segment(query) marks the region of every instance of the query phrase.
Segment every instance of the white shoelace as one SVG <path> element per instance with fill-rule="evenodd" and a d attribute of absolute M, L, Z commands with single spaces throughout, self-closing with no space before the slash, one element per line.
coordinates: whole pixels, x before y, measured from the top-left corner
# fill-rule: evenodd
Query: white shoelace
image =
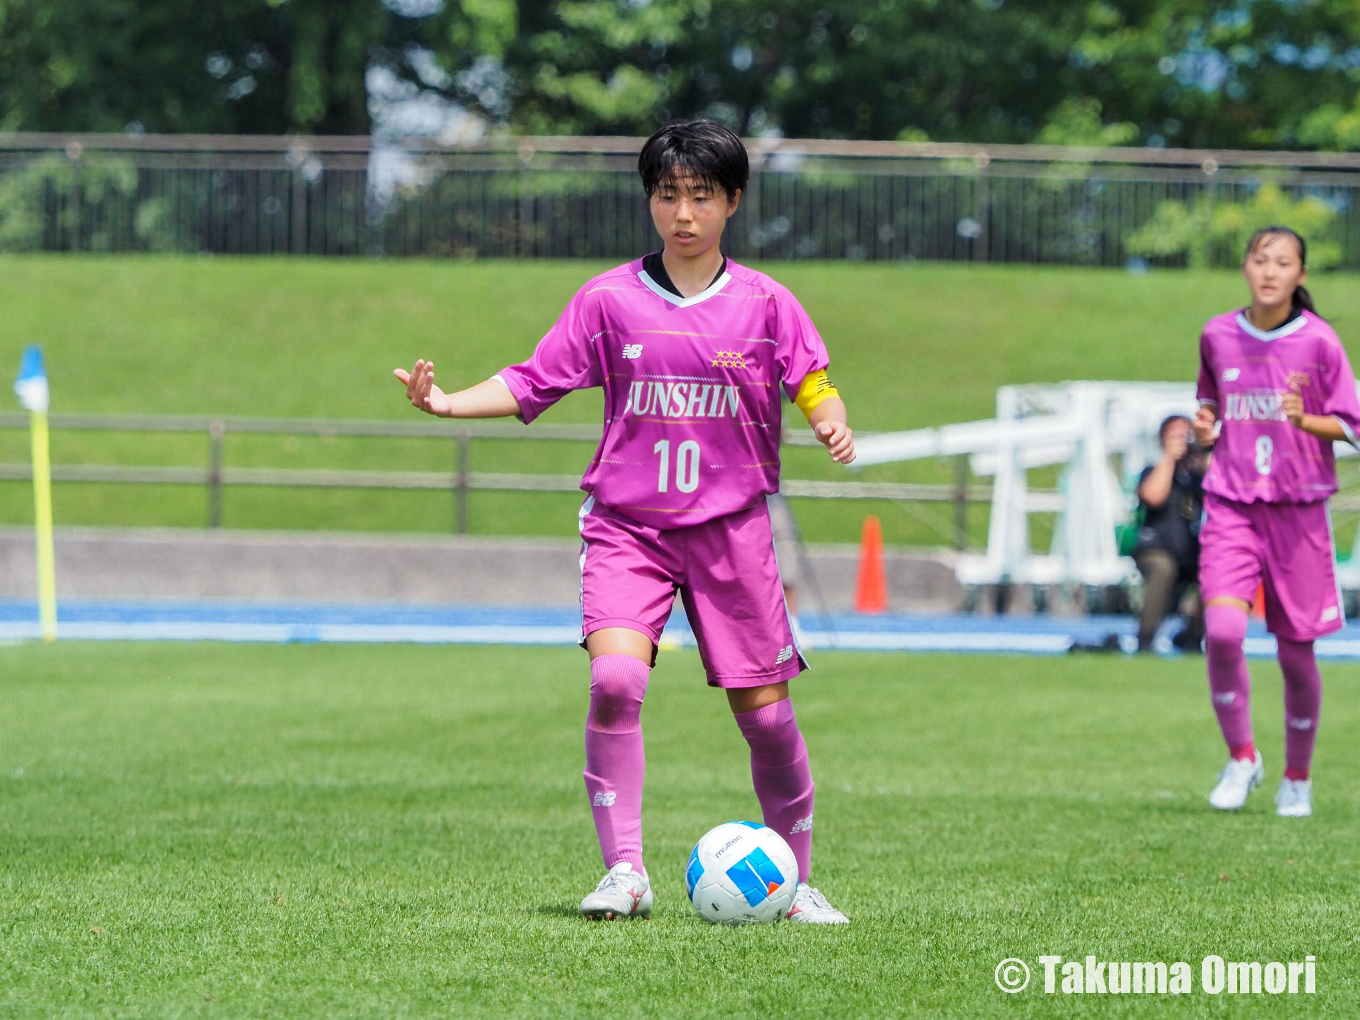
<path fill-rule="evenodd" d="M 611 871 L 600 881 L 595 892 L 611 892 L 620 890 L 628 891 L 630 879 L 641 877 L 635 872 L 627 873 Z"/>
<path fill-rule="evenodd" d="M 815 887 L 805 886 L 807 897 L 816 908 L 829 910 L 833 909 L 824 896 Z"/>
<path fill-rule="evenodd" d="M 1278 806 L 1296 806 L 1306 801 L 1308 788 L 1304 782 L 1296 781 L 1290 781 L 1280 787 L 1275 799 Z"/>

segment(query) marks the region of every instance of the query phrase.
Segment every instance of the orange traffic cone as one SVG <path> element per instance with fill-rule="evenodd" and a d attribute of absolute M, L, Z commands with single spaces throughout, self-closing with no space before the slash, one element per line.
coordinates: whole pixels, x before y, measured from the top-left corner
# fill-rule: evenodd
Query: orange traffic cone
<path fill-rule="evenodd" d="M 1263 619 L 1265 615 L 1264 592 L 1264 588 L 1262 584 L 1258 588 L 1253 601 L 1250 614 L 1252 618 Z"/>
<path fill-rule="evenodd" d="M 862 534 L 861 555 L 857 582 L 855 608 L 856 612 L 869 614 L 884 613 L 887 609 L 887 592 L 882 533 L 879 519 L 873 514 L 865 517 Z"/>

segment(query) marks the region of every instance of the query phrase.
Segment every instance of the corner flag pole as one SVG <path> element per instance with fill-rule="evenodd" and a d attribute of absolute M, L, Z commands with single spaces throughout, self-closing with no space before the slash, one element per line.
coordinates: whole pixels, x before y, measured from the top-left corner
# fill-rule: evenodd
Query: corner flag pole
<path fill-rule="evenodd" d="M 48 423 L 49 390 L 41 348 L 35 344 L 25 349 L 14 387 L 21 403 L 31 414 L 32 463 L 35 499 L 35 528 L 37 547 L 37 568 L 40 629 L 44 641 L 55 641 L 57 628 L 55 574 Z"/>

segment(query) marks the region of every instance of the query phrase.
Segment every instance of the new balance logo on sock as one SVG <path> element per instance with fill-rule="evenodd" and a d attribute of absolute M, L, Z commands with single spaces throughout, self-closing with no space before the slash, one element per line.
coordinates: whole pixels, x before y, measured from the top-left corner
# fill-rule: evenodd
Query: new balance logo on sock
<path fill-rule="evenodd" d="M 812 830 L 813 826 L 813 814 L 798 820 L 794 824 L 789 833 L 790 836 L 803 832 L 808 832 Z"/>
<path fill-rule="evenodd" d="M 1312 729 L 1314 720 L 1311 718 L 1291 718 L 1287 718 L 1287 727 L 1292 730 L 1299 731 L 1308 731 Z"/>
<path fill-rule="evenodd" d="M 593 807 L 612 807 L 615 803 L 617 794 L 614 792 L 599 792 L 594 795 L 593 802 Z"/>
<path fill-rule="evenodd" d="M 780 665 L 790 660 L 794 654 L 794 648 L 792 644 L 784 647 L 779 653 L 776 660 L 776 665 Z"/>
<path fill-rule="evenodd" d="M 1213 695 L 1213 702 L 1220 705 L 1231 705 L 1235 700 L 1235 692 L 1230 691 Z"/>

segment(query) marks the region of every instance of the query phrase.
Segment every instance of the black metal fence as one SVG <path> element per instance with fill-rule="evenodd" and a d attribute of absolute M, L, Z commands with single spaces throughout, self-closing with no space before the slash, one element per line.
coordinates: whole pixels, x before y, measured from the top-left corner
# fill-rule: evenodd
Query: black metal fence
<path fill-rule="evenodd" d="M 423 142 L 374 147 L 367 138 L 0 135 L 0 251 L 146 251 L 377 256 L 629 258 L 656 244 L 634 168 L 640 138 L 516 138 L 443 146 Z M 754 140 L 752 183 L 729 229 L 729 250 L 738 258 L 924 259 L 1124 266 L 1132 257 L 1170 265 L 1227 263 L 1239 258 L 1239 238 L 1261 218 L 1302 217 L 1333 265 L 1360 269 L 1360 154 L 1280 153 Z"/>

